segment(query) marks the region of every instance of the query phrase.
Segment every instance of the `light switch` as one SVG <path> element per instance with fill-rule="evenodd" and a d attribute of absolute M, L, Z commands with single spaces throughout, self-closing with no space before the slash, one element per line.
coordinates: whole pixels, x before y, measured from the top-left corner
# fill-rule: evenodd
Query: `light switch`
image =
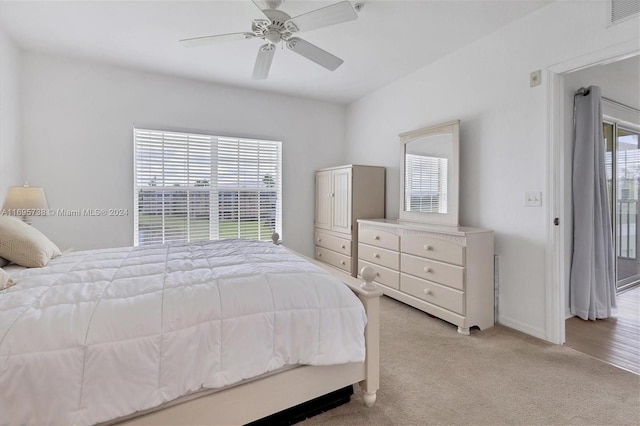
<path fill-rule="evenodd" d="M 542 193 L 540 192 L 525 192 L 524 196 L 525 198 L 524 205 L 527 207 L 538 207 L 542 206 Z"/>
<path fill-rule="evenodd" d="M 537 70 L 530 73 L 530 87 L 535 87 L 541 84 L 541 70 Z"/>

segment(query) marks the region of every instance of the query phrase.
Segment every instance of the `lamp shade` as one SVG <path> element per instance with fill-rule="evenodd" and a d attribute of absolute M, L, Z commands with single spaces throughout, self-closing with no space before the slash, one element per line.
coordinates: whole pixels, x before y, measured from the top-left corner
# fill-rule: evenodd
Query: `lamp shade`
<path fill-rule="evenodd" d="M 30 210 L 34 210 L 49 209 L 44 191 L 42 187 L 35 187 L 26 186 L 22 187 L 10 187 L 9 189 L 2 208 L 10 215 L 30 215 Z M 25 211 L 17 214 L 11 212 L 17 210 Z"/>

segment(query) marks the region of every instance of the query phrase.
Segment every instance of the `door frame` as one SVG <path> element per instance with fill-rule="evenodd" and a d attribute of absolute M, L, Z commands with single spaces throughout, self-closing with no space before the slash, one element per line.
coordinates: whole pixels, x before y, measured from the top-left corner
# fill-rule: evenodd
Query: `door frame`
<path fill-rule="evenodd" d="M 565 136 L 565 91 L 564 76 L 569 73 L 594 66 L 615 62 L 640 54 L 636 39 L 628 41 L 586 54 L 551 66 L 545 69 L 544 76 L 548 81 L 546 97 L 547 103 L 547 182 L 546 186 L 549 202 L 547 208 L 546 232 L 545 309 L 545 339 L 556 344 L 563 344 L 565 340 L 565 290 L 567 283 L 565 279 L 568 259 L 564 251 L 567 243 L 563 230 L 563 226 L 571 199 L 571 192 L 565 190 L 565 182 L 572 177 L 566 175 L 564 166 L 565 156 L 564 150 Z M 560 219 L 559 227 L 554 224 L 554 218 Z"/>

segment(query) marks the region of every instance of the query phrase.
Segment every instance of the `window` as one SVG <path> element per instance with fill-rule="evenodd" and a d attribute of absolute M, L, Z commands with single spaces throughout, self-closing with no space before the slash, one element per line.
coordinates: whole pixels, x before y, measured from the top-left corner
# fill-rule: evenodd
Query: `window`
<path fill-rule="evenodd" d="M 609 207 L 612 219 L 613 237 L 616 253 L 616 260 L 617 292 L 621 291 L 635 285 L 640 281 L 638 248 L 640 240 L 638 232 L 640 221 L 638 201 L 640 197 L 640 133 L 635 125 L 622 122 L 613 117 L 609 117 L 603 124 L 603 130 L 605 150 L 605 170 L 607 178 Z"/>
<path fill-rule="evenodd" d="M 406 154 L 405 165 L 405 211 L 414 211 L 436 213 L 447 213 L 447 158 L 442 158 L 430 157 L 422 155 Z"/>
<path fill-rule="evenodd" d="M 134 186 L 134 245 L 158 244 L 175 241 L 188 242 L 202 240 L 233 238 L 269 240 L 273 232 L 281 232 L 281 142 L 275 141 L 255 140 L 143 129 L 134 129 Z"/>

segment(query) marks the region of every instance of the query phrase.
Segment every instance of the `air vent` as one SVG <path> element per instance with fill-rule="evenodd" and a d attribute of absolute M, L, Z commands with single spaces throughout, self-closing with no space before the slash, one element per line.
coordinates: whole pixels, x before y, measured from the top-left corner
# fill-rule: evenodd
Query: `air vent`
<path fill-rule="evenodd" d="M 640 0 L 610 0 L 610 23 L 613 24 L 617 23 L 630 17 L 635 16 L 640 14 Z"/>

